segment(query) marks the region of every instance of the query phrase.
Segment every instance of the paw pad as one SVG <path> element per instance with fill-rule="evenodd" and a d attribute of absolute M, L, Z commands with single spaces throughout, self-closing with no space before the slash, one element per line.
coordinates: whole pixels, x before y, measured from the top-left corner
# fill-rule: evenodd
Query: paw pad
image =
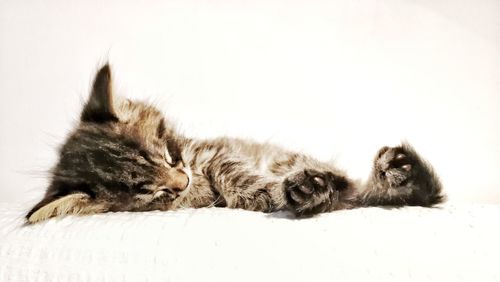
<path fill-rule="evenodd" d="M 375 162 L 375 167 L 378 172 L 379 177 L 384 180 L 388 183 L 390 187 L 401 186 L 407 183 L 411 178 L 412 171 L 414 167 L 414 160 L 406 153 L 402 147 L 398 147 L 392 148 L 384 147 L 379 153 L 377 158 Z"/>

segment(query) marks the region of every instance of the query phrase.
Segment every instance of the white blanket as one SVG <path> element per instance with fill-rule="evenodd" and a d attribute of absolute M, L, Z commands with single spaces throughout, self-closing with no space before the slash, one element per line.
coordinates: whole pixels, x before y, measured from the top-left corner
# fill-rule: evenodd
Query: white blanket
<path fill-rule="evenodd" d="M 83 217 L 66 217 L 31 226 L 23 226 L 23 213 L 29 208 L 16 205 L 1 204 L 0 209 L 0 281 L 262 281 L 496 281 L 500 281 L 500 206 L 448 206 L 432 209 L 413 207 L 397 209 L 367 208 L 321 215 L 310 219 L 295 220 L 288 218 L 286 214 L 270 214 L 218 208 L 167 212 L 127 213 L 112 213 Z"/>

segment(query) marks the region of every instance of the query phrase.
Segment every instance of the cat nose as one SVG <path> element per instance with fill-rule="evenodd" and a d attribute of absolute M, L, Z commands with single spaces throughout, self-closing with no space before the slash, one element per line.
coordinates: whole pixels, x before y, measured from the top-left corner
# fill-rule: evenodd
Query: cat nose
<path fill-rule="evenodd" d="M 167 187 L 174 192 L 175 192 L 179 193 L 183 191 L 187 188 L 189 183 L 189 179 L 186 173 L 180 169 L 176 169 L 170 173 L 169 174 L 169 179 L 166 184 Z"/>

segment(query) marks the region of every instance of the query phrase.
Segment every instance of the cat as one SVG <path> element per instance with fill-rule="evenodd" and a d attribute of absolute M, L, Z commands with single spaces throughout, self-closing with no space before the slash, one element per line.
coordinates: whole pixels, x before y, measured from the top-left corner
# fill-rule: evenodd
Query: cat
<path fill-rule="evenodd" d="M 211 140 L 192 139 L 177 132 L 174 125 L 170 122 L 152 105 L 123 98 L 113 93 L 111 67 L 107 64 L 99 69 L 94 79 L 91 92 L 81 114 L 79 123 L 59 150 L 59 160 L 51 172 L 50 183 L 43 199 L 30 210 L 26 216 L 27 223 L 36 223 L 53 217 L 74 214 L 82 215 L 107 212 L 130 211 L 173 210 L 181 208 L 218 207 L 237 208 L 268 213 L 283 210 L 290 211 L 297 217 L 307 217 L 336 210 L 370 206 L 391 206 L 396 207 L 408 205 L 429 207 L 442 202 L 445 198 L 439 178 L 428 163 L 407 143 L 394 147 L 383 147 L 375 156 L 372 172 L 365 184 L 351 179 L 342 170 L 303 154 L 292 152 L 271 144 L 262 144 L 236 138 L 218 138 Z"/>

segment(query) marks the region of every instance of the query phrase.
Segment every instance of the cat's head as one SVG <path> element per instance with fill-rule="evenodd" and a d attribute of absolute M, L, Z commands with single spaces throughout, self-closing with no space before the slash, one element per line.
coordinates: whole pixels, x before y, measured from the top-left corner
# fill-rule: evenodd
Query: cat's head
<path fill-rule="evenodd" d="M 185 140 L 175 132 L 172 126 L 155 107 L 139 102 L 135 102 L 113 95 L 110 66 L 106 65 L 96 73 L 90 96 L 83 109 L 78 126 L 69 136 L 59 151 L 59 160 L 51 173 L 51 182 L 43 199 L 26 216 L 29 223 L 41 221 L 54 216 L 80 213 L 84 214 L 110 211 L 141 211 L 159 209 L 168 209 L 173 199 L 186 193 L 190 183 L 190 174 L 183 161 L 181 153 Z"/>

